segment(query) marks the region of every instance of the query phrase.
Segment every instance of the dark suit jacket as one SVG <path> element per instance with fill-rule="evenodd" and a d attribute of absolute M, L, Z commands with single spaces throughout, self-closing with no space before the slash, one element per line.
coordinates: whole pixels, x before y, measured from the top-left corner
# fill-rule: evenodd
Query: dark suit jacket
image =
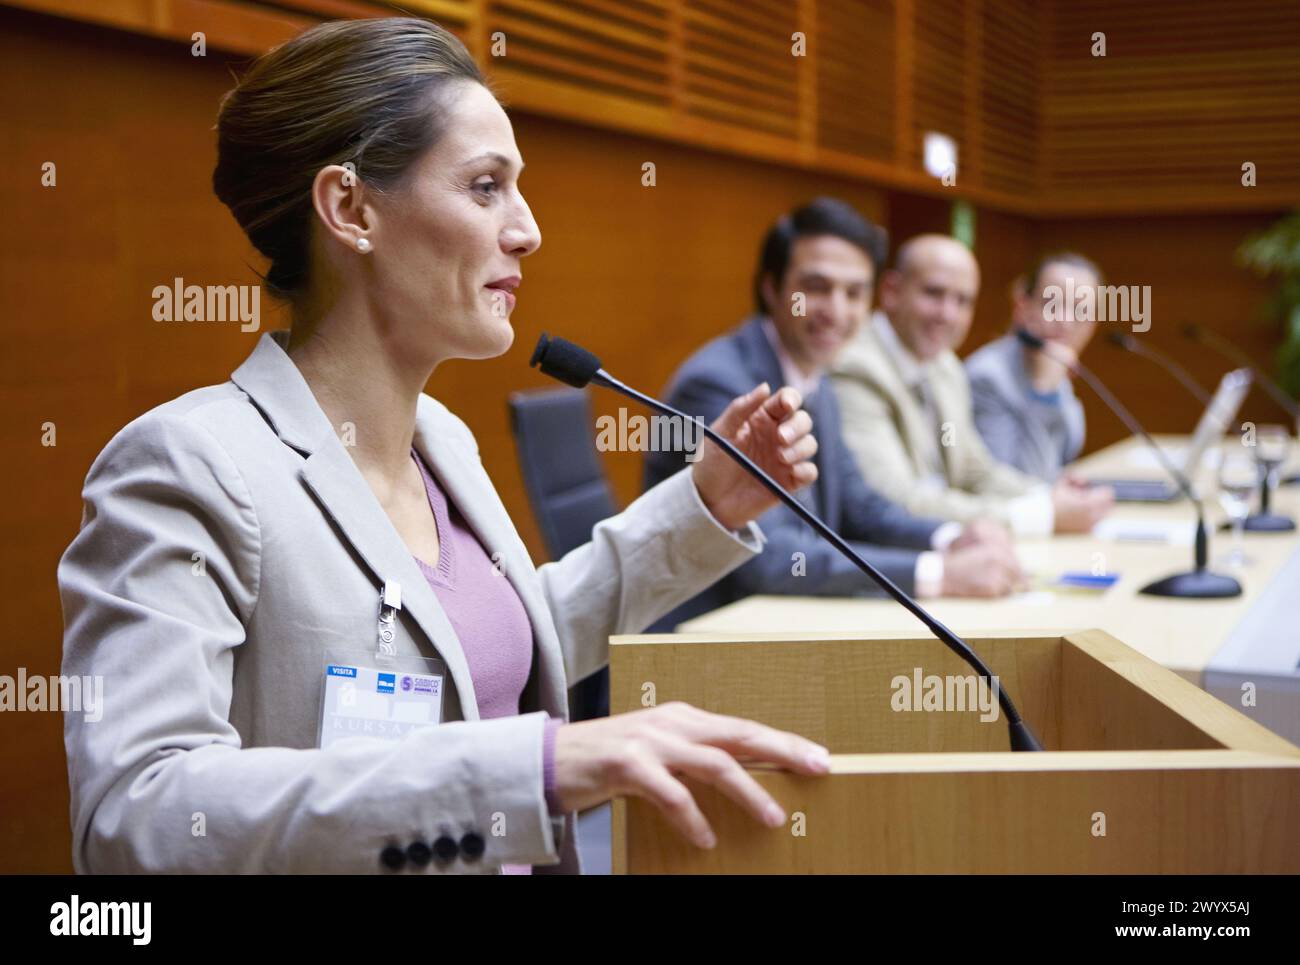
<path fill-rule="evenodd" d="M 905 591 L 913 592 L 917 552 L 930 548 L 931 537 L 941 520 L 919 518 L 867 486 L 842 439 L 838 406 L 828 378 L 823 378 L 817 390 L 805 402 L 820 447 L 815 458 L 819 471 L 818 482 L 795 495 Z M 664 618 L 655 628 L 667 630 L 677 623 L 751 594 L 832 595 L 842 596 L 880 593 L 871 580 L 783 504 L 764 514 L 758 522 L 768 540 L 763 552 Z M 752 317 L 736 330 L 705 345 L 683 364 L 669 385 L 666 402 L 711 424 L 732 400 L 765 381 L 775 389 L 784 384 L 780 363 L 762 328 L 762 317 Z M 647 454 L 644 482 L 647 489 L 685 466 L 682 453 L 660 451 Z"/>

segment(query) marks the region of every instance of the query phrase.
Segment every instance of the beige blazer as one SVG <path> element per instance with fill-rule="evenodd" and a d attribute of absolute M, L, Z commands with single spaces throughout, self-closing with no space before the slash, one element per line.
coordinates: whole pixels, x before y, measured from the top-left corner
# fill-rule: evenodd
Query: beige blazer
<path fill-rule="evenodd" d="M 868 483 L 915 514 L 965 522 L 986 515 L 1014 525 L 1009 501 L 1042 486 L 1040 482 L 994 459 L 985 446 L 974 423 L 970 388 L 964 368 L 954 353 L 947 351 L 932 363 L 929 374 L 931 393 L 944 435 L 926 417 L 925 410 L 902 378 L 871 322 L 864 326 L 837 359 L 831 376 L 841 411 L 843 437 Z M 924 484 L 930 474 L 927 452 L 936 447 L 939 451 L 948 487 Z"/>
<path fill-rule="evenodd" d="M 57 567 L 65 625 L 63 673 L 104 677 L 103 719 L 65 714 L 75 869 L 82 872 L 379 872 L 384 848 L 478 834 L 487 846 L 481 857 L 428 862 L 426 873 L 497 871 L 503 862 L 551 865 L 546 871 L 578 872 L 574 814 L 550 819 L 543 793 L 543 722 L 566 716 L 566 680 L 584 676 L 607 662 L 609 634 L 638 631 L 753 555 L 762 545 L 756 526 L 739 535 L 725 530 L 706 512 L 687 472 L 676 475 L 594 529 L 591 543 L 536 569 L 480 462 L 476 442 L 463 422 L 427 394 L 419 398 L 414 444 L 515 588 L 534 628 L 533 668 L 517 717 L 481 721 L 462 644 L 411 555 L 284 348 L 288 332 L 267 332 L 228 382 L 189 392 L 133 420 L 99 453 L 85 481 L 83 525 Z M 359 737 L 316 749 L 326 648 L 375 649 L 380 590 L 386 580 L 399 580 L 403 599 L 395 636 L 400 661 L 436 656 L 447 668 L 443 724 L 391 742 Z"/>

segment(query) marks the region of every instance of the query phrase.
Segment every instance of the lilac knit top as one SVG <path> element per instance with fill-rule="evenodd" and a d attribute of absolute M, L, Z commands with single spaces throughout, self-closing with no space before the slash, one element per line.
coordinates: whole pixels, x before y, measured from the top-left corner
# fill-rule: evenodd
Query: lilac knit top
<path fill-rule="evenodd" d="M 462 645 L 475 689 L 481 719 L 518 715 L 520 698 L 532 670 L 533 635 L 528 615 L 511 582 L 498 569 L 456 506 L 450 503 L 414 447 L 411 455 L 420 470 L 438 531 L 439 557 L 436 567 L 414 558 L 443 608 Z M 551 814 L 562 813 L 554 797 L 554 746 L 559 720 L 550 717 L 545 725 L 543 748 L 544 791 Z"/>

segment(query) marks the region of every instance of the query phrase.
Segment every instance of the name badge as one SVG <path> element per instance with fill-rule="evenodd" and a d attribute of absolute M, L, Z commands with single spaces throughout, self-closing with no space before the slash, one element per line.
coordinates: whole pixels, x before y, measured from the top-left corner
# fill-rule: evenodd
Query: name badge
<path fill-rule="evenodd" d="M 413 731 L 438 725 L 442 718 L 444 677 L 442 673 L 424 673 L 352 663 L 328 663 L 325 670 L 318 746 L 323 749 L 340 740 L 353 737 L 365 737 L 399 741 Z"/>

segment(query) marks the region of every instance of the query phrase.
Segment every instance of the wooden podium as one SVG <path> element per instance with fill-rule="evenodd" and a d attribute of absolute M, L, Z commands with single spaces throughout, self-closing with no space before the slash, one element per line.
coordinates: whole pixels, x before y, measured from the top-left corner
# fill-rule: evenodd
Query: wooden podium
<path fill-rule="evenodd" d="M 711 787 L 689 784 L 718 836 L 717 847 L 705 852 L 684 841 L 643 799 L 617 800 L 612 811 L 614 873 L 1262 873 L 1300 871 L 1300 749 L 1101 631 L 1021 632 L 968 636 L 1048 750 L 1041 753 L 1011 753 L 1004 716 L 992 720 L 970 699 L 961 710 L 961 683 L 972 671 L 936 639 L 875 633 L 750 635 L 672 634 L 611 638 L 611 714 L 676 700 L 797 732 L 831 748 L 832 774 L 810 779 L 756 765 L 751 771 L 791 815 L 786 827 L 769 831 Z M 924 709 L 914 684 L 933 697 L 950 676 L 946 709 Z"/>

